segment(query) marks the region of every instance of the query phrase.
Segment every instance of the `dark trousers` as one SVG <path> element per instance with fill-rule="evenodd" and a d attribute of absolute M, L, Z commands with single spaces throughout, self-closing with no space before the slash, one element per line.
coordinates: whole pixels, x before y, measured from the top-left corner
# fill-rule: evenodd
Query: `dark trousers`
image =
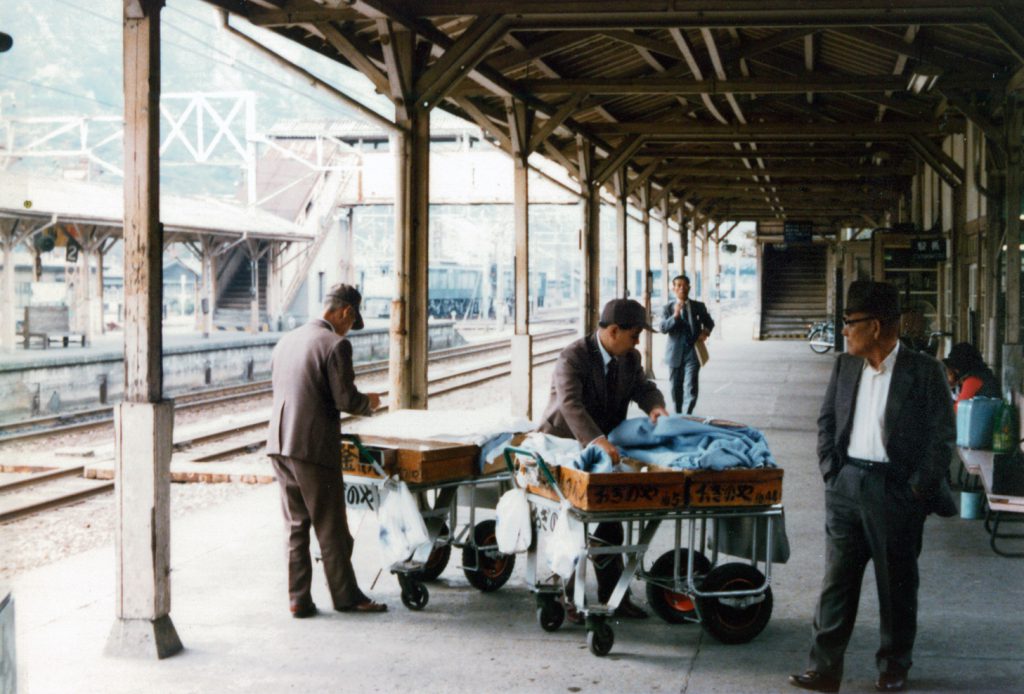
<path fill-rule="evenodd" d="M 593 559 L 597 590 L 598 602 L 602 604 L 607 603 L 624 569 L 624 563 L 621 555 L 603 555 Z M 621 545 L 624 541 L 624 530 L 622 524 L 618 522 L 600 522 L 591 534 L 595 544 L 614 545 Z M 573 594 L 575 575 L 566 582 L 565 590 L 571 600 Z M 624 600 L 628 600 L 630 595 L 628 591 Z"/>
<path fill-rule="evenodd" d="M 842 677 L 844 656 L 855 622 L 864 570 L 869 559 L 874 562 L 880 618 L 880 646 L 876 654 L 876 664 L 880 672 L 904 673 L 911 667 L 916 628 L 917 598 L 919 579 L 917 564 L 925 515 L 923 505 L 914 499 L 908 482 L 892 478 L 883 468 L 867 470 L 846 463 L 826 486 L 826 569 L 813 626 L 813 644 L 810 652 L 809 669 L 838 678 Z"/>
<path fill-rule="evenodd" d="M 670 368 L 671 393 L 676 413 L 692 414 L 696 404 L 699 390 L 699 373 L 700 367 L 695 350 L 691 350 L 685 357 L 681 366 Z"/>
<path fill-rule="evenodd" d="M 311 524 L 316 534 L 321 551 L 324 568 L 334 607 L 345 608 L 366 600 L 366 596 L 360 591 L 351 563 L 353 540 L 348 528 L 342 475 L 339 467 L 329 467 L 312 464 L 280 456 L 270 456 L 281 490 L 282 509 L 288 534 L 288 587 L 290 603 L 293 607 L 304 607 L 312 602 L 311 593 L 312 563 L 309 549 Z"/>

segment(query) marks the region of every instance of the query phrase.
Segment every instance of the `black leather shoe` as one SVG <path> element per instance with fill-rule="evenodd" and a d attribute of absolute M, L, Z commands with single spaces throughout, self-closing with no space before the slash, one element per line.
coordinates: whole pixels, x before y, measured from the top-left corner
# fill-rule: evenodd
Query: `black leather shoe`
<path fill-rule="evenodd" d="M 807 690 L 821 692 L 838 692 L 840 688 L 840 680 L 834 677 L 829 676 L 810 670 L 800 674 L 790 675 L 788 682 L 795 687 Z"/>
<path fill-rule="evenodd" d="M 317 607 L 312 602 L 307 604 L 298 606 L 294 605 L 290 607 L 290 611 L 293 618 L 300 619 L 310 618 L 318 614 Z"/>
<path fill-rule="evenodd" d="M 880 692 L 897 692 L 906 690 L 906 673 L 894 673 L 886 672 L 879 675 L 875 683 L 875 689 Z"/>
<path fill-rule="evenodd" d="M 634 603 L 627 597 L 622 600 L 620 604 L 615 610 L 614 615 L 618 617 L 633 619 L 647 619 L 649 616 L 646 611 Z"/>

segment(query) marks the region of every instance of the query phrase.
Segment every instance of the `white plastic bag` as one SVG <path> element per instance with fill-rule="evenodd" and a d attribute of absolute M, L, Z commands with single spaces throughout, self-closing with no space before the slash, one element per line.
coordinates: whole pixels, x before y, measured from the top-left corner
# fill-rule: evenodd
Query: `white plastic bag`
<path fill-rule="evenodd" d="M 532 533 L 529 504 L 524 490 L 516 488 L 508 491 L 502 495 L 496 507 L 496 538 L 499 551 L 504 554 L 510 554 L 527 551 L 531 543 Z"/>
<path fill-rule="evenodd" d="M 585 541 L 583 524 L 571 517 L 568 504 L 563 503 L 547 544 L 547 559 L 549 570 L 567 580 L 573 573 L 578 562 L 581 551 L 585 549 Z"/>
<path fill-rule="evenodd" d="M 379 542 L 383 558 L 388 565 L 407 560 L 419 547 L 430 541 L 426 526 L 420 513 L 415 499 L 404 482 L 391 478 L 384 486 L 384 497 L 378 510 L 379 532 Z"/>

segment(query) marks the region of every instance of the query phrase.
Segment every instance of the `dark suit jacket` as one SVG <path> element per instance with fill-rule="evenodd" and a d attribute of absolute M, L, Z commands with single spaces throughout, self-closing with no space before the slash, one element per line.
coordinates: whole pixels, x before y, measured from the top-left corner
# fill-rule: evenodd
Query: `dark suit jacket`
<path fill-rule="evenodd" d="M 271 361 L 273 400 L 266 454 L 279 455 L 314 464 L 332 467 L 340 466 L 340 411 L 363 415 L 370 414 L 369 398 L 355 387 L 351 343 L 339 335 L 323 320 L 316 319 L 284 335 L 274 348 Z"/>
<path fill-rule="evenodd" d="M 696 338 L 702 330 L 711 331 L 715 325 L 708 312 L 705 303 L 690 299 L 693 320 L 696 326 L 696 332 L 692 332 L 686 318 L 685 310 L 678 319 L 674 315 L 675 307 L 678 301 L 671 302 L 663 307 L 661 321 L 659 325 L 660 331 L 668 335 L 668 339 L 666 343 L 665 363 L 674 368 L 679 368 L 692 349 Z"/>
<path fill-rule="evenodd" d="M 946 479 L 949 464 L 954 451 L 956 430 L 950 393 L 942 366 L 932 357 L 901 347 L 895 361 L 884 417 L 883 443 L 897 479 L 911 484 L 925 500 L 928 510 L 945 515 L 955 508 Z M 841 353 L 837 358 L 818 421 L 819 430 L 817 451 L 822 475 L 827 480 L 845 464 L 864 359 Z"/>
<path fill-rule="evenodd" d="M 634 349 L 618 358 L 618 372 L 615 391 L 609 408 L 604 365 L 595 333 L 572 343 L 562 350 L 557 361 L 552 381 L 550 400 L 543 415 L 539 431 L 563 438 L 574 438 L 585 446 L 598 437 L 607 434 L 625 419 L 630 401 L 634 401 L 646 412 L 665 405 L 664 399 L 654 382 L 647 379 L 642 365 L 640 353 Z"/>

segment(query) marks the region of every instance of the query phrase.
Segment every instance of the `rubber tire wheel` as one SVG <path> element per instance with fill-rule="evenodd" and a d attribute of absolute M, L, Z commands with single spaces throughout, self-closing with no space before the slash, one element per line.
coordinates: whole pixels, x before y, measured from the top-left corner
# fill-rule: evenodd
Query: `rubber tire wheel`
<path fill-rule="evenodd" d="M 721 602 L 721 598 L 697 598 L 704 629 L 720 642 L 726 644 L 737 644 L 749 642 L 763 630 L 769 621 L 772 613 L 773 599 L 770 585 L 763 595 L 763 601 L 741 608 L 737 608 Z M 701 590 L 706 592 L 736 590 L 749 590 L 764 584 L 764 575 L 751 565 L 742 563 L 727 563 L 714 568 L 702 581 Z"/>
<path fill-rule="evenodd" d="M 425 582 L 430 582 L 436 580 L 443 572 L 449 563 L 451 554 L 450 533 L 447 524 L 443 524 L 439 536 L 445 536 L 449 537 L 449 542 L 442 546 L 435 546 L 424 565 L 422 570 L 409 573 L 410 577 L 418 581 Z"/>
<path fill-rule="evenodd" d="M 614 632 L 608 624 L 602 621 L 587 631 L 587 644 L 589 649 L 593 655 L 601 657 L 606 656 L 611 650 L 614 644 Z"/>
<path fill-rule="evenodd" d="M 695 621 L 696 613 L 695 608 L 690 597 L 683 593 L 677 593 L 648 581 L 646 585 L 646 595 L 648 604 L 656 614 L 666 622 L 672 624 L 680 624 Z M 668 551 L 655 561 L 648 573 L 658 578 L 671 579 L 673 573 L 674 551 Z M 696 551 L 694 557 L 694 569 L 696 586 L 701 587 L 699 578 L 711 571 L 711 563 L 703 553 Z M 687 565 L 689 550 L 680 550 L 680 569 L 685 572 Z"/>
<path fill-rule="evenodd" d="M 563 606 L 556 600 L 546 601 L 538 607 L 537 612 L 538 621 L 542 629 L 547 632 L 556 632 L 562 625 L 566 616 L 566 612 Z"/>
<path fill-rule="evenodd" d="M 482 592 L 493 592 L 502 587 L 510 578 L 515 566 L 515 555 L 500 554 L 496 549 L 483 552 L 476 550 L 481 546 L 493 546 L 497 545 L 494 520 L 486 520 L 477 524 L 474 530 L 474 541 L 472 546 L 463 547 L 462 562 L 464 566 L 463 571 L 469 583 Z"/>
<path fill-rule="evenodd" d="M 825 342 L 826 332 L 824 329 L 819 328 L 812 331 L 808 338 L 812 351 L 819 354 L 824 354 L 830 351 L 832 347 L 828 345 L 814 344 L 815 341 Z"/>
<path fill-rule="evenodd" d="M 429 592 L 426 586 L 417 580 L 408 580 L 403 587 L 401 594 L 401 602 L 409 609 L 415 611 L 421 610 L 426 606 L 429 601 Z"/>

